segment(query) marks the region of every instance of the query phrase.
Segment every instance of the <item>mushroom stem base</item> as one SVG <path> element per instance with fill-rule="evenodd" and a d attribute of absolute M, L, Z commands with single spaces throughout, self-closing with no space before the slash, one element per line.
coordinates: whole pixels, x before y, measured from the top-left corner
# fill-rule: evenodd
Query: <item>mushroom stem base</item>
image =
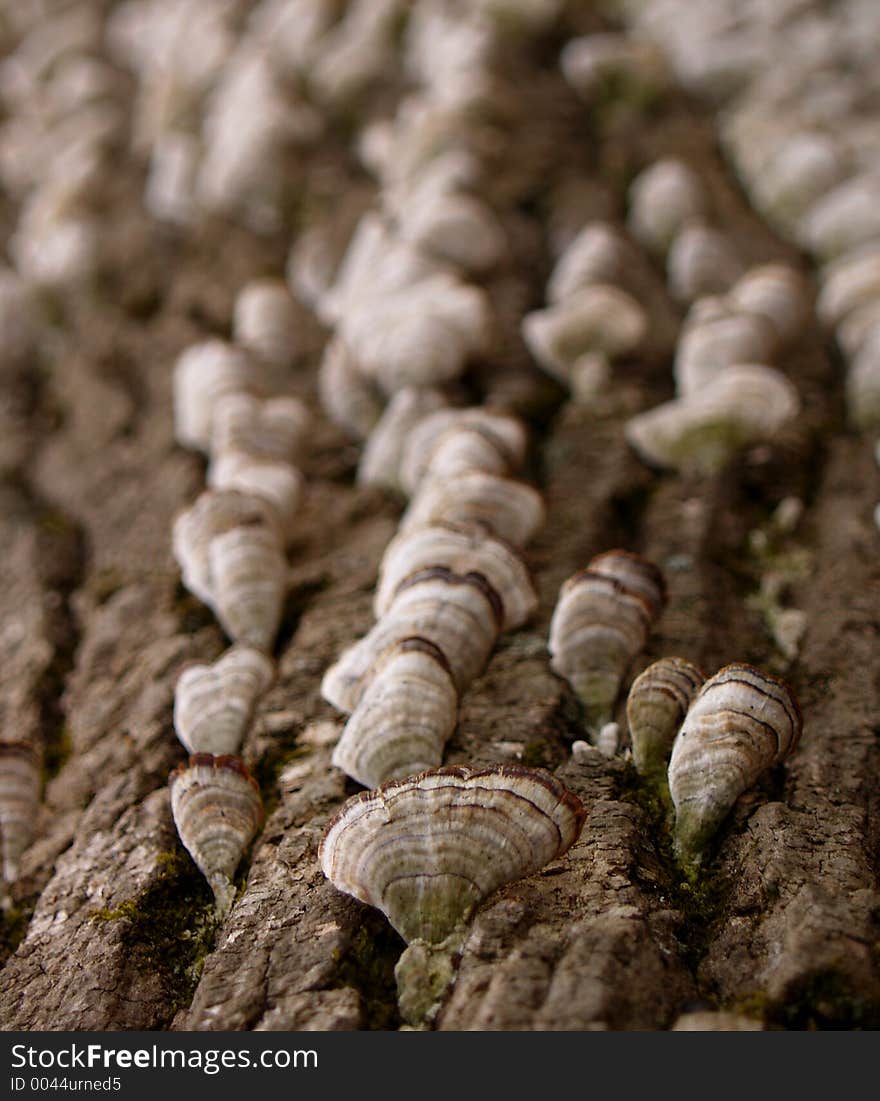
<path fill-rule="evenodd" d="M 418 1030 L 428 1029 L 432 1026 L 455 980 L 461 950 L 467 931 L 458 926 L 446 939 L 436 945 L 417 939 L 412 941 L 401 956 L 395 968 L 399 1008 L 402 1018 L 410 1028 Z"/>

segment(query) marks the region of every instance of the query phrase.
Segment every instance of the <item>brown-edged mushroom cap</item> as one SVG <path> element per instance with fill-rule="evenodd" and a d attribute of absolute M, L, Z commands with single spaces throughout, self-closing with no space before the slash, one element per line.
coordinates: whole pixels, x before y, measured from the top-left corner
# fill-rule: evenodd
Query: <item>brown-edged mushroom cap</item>
<path fill-rule="evenodd" d="M 319 852 L 323 872 L 337 888 L 382 911 L 407 943 L 417 939 L 437 945 L 468 919 L 477 905 L 501 886 L 531 874 L 566 852 L 580 834 L 586 814 L 580 800 L 547 771 L 511 765 L 480 771 L 451 766 L 394 781 L 350 799 L 326 829 Z"/>
<path fill-rule="evenodd" d="M 684 863 L 699 864 L 706 846 L 741 794 L 753 785 L 763 771 L 780 763 L 796 748 L 804 724 L 798 702 L 788 683 L 748 664 L 737 663 L 726 666 L 705 682 L 689 709 L 673 744 L 668 773 L 669 788 L 675 808 L 674 842 L 677 854 Z"/>
<path fill-rule="evenodd" d="M 11 884 L 18 876 L 20 858 L 32 839 L 36 822 L 41 786 L 40 757 L 35 747 L 26 741 L 2 741 L 0 745 L 0 854 L 2 858 L 2 880 Z M 0 886 L 0 897 L 4 893 Z"/>
<path fill-rule="evenodd" d="M 215 896 L 218 915 L 224 917 L 236 895 L 232 877 L 244 853 L 263 821 L 263 810 L 259 787 L 239 757 L 227 755 L 196 754 L 172 772 L 169 783 L 173 818 L 181 841 L 209 883 Z"/>

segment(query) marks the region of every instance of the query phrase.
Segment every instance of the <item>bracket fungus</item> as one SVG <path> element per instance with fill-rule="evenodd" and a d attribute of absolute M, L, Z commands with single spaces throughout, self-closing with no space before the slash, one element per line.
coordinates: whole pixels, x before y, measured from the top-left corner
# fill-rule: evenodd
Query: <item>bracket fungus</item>
<path fill-rule="evenodd" d="M 457 963 L 474 909 L 499 888 L 530 875 L 564 855 L 580 835 L 587 813 L 579 799 L 546 770 L 513 765 L 478 771 L 463 766 L 442 768 L 394 781 L 350 799 L 327 828 L 318 852 L 324 874 L 338 889 L 380 910 L 408 944 L 395 966 L 399 1010 L 409 1027 L 422 1028 L 432 1024 L 457 974 Z"/>
<path fill-rule="evenodd" d="M 770 439 L 796 417 L 800 410 L 798 391 L 781 372 L 761 364 L 731 365 L 710 382 L 684 397 L 664 403 L 630 419 L 625 426 L 626 439 L 643 460 L 653 466 L 710 474 L 717 472 L 742 449 Z"/>
<path fill-rule="evenodd" d="M 524 462 L 527 445 L 527 435 L 523 423 L 516 417 L 478 407 L 459 409 L 439 409 L 428 414 L 411 428 L 401 451 L 399 478 L 403 491 L 414 494 L 424 479 L 436 475 L 450 476 L 453 472 L 462 474 L 460 443 L 457 439 L 457 432 L 464 432 L 463 439 L 472 455 L 477 447 L 476 461 L 485 465 L 471 465 L 470 469 L 480 469 L 503 474 L 515 471 Z M 456 452 L 460 461 L 455 463 Z M 480 439 L 474 439 L 475 432 Z"/>
<path fill-rule="evenodd" d="M 209 566 L 214 592 L 213 606 L 222 627 L 232 641 L 248 644 L 266 652 L 271 651 L 281 619 L 287 579 L 287 562 L 272 532 L 260 526 L 243 526 L 215 536 L 209 547 Z"/>
<path fill-rule="evenodd" d="M 40 797 L 41 782 L 39 754 L 30 743 L 21 741 L 2 741 L 0 745 L 0 847 L 2 859 L 2 882 L 0 886 L 0 904 L 4 909 L 9 903 L 7 892 L 8 886 L 18 878 L 20 860 L 33 835 Z"/>
<path fill-rule="evenodd" d="M 324 874 L 340 890 L 382 911 L 406 942 L 441 943 L 469 920 L 476 906 L 501 886 L 532 874 L 564 854 L 579 837 L 586 815 L 580 800 L 547 771 L 511 765 L 476 771 L 462 766 L 442 768 L 397 780 L 350 798 L 329 825 L 320 843 L 319 856 Z"/>
<path fill-rule="evenodd" d="M 736 307 L 769 320 L 774 330 L 778 348 L 784 348 L 795 340 L 810 312 L 809 292 L 805 278 L 797 269 L 783 263 L 772 263 L 750 268 L 732 287 L 728 296 L 731 303 Z"/>
<path fill-rule="evenodd" d="M 288 367 L 295 359 L 302 345 L 297 304 L 285 282 L 274 279 L 258 279 L 246 284 L 239 292 L 234 303 L 233 334 L 236 343 L 252 352 L 258 359 L 279 368 Z"/>
<path fill-rule="evenodd" d="M 631 235 L 649 250 L 658 255 L 664 255 L 686 223 L 705 214 L 708 201 L 702 181 L 698 175 L 682 161 L 666 158 L 655 162 L 643 170 L 631 183 L 628 194 L 629 209 L 627 225 Z"/>
<path fill-rule="evenodd" d="M 669 756 L 675 736 L 697 692 L 705 679 L 705 674 L 694 664 L 680 657 L 664 657 L 648 666 L 632 683 L 627 697 L 626 712 L 634 764 L 640 774 L 651 781 L 661 781 L 664 786 Z"/>
<path fill-rule="evenodd" d="M 549 305 L 564 301 L 586 286 L 598 283 L 625 286 L 629 274 L 639 263 L 638 251 L 628 237 L 611 222 L 593 221 L 583 227 L 560 254 L 546 285 L 546 298 Z"/>
<path fill-rule="evenodd" d="M 244 646 L 234 646 L 211 665 L 197 664 L 184 669 L 175 685 L 173 722 L 178 738 L 191 754 L 208 753 L 216 755 L 237 754 L 251 721 L 256 702 L 272 681 L 275 672 L 271 660 L 258 650 Z"/>
<path fill-rule="evenodd" d="M 214 894 L 218 918 L 223 918 L 231 907 L 236 893 L 232 878 L 243 855 L 263 822 L 263 806 L 258 786 L 239 757 L 228 755 L 195 754 L 171 773 L 169 781 L 172 814 L 181 841 L 208 882 Z"/>
<path fill-rule="evenodd" d="M 207 471 L 207 484 L 211 489 L 237 491 L 264 499 L 274 510 L 279 525 L 286 539 L 290 539 L 295 530 L 295 523 L 300 503 L 304 494 L 305 480 L 298 468 L 285 461 L 259 458 L 240 452 L 219 453 L 212 461 Z"/>
<path fill-rule="evenodd" d="M 215 585 L 210 565 L 210 548 L 216 537 L 230 531 L 245 527 L 266 529 L 275 535 L 280 542 L 282 537 L 277 514 L 269 501 L 259 495 L 233 490 L 219 490 L 211 489 L 202 492 L 190 506 L 178 513 L 173 523 L 172 544 L 174 556 L 181 570 L 181 580 L 185 587 L 202 602 L 213 608 L 215 596 Z"/>
<path fill-rule="evenodd" d="M 404 387 L 396 392 L 390 399 L 381 416 L 370 432 L 362 451 L 357 472 L 358 484 L 383 486 L 396 491 L 402 490 L 400 479 L 401 459 L 409 437 L 417 424 L 447 403 L 441 391 L 432 388 Z"/>
<path fill-rule="evenodd" d="M 673 370 L 678 397 L 687 397 L 716 379 L 732 366 L 738 364 L 767 362 L 772 356 L 777 343 L 773 325 L 764 315 L 735 305 L 730 296 L 700 298 L 688 312 L 676 349 Z"/>
<path fill-rule="evenodd" d="M 672 297 L 680 302 L 690 302 L 707 295 L 719 294 L 728 290 L 743 273 L 744 267 L 737 249 L 729 235 L 697 219 L 684 225 L 676 235 L 669 248 L 666 259 L 667 284 Z"/>
<path fill-rule="evenodd" d="M 271 649 L 280 620 L 287 581 L 287 567 L 277 513 L 269 500 L 257 494 L 248 494 L 232 490 L 207 490 L 175 519 L 173 531 L 173 550 L 181 569 L 183 584 L 215 612 L 223 628 L 233 642 L 246 643 L 267 652 Z"/>
<path fill-rule="evenodd" d="M 453 480 L 431 478 L 423 482 L 404 513 L 399 526 L 401 532 L 418 526 L 443 522 L 485 525 L 501 539 L 516 546 L 524 546 L 544 524 L 545 506 L 540 493 L 532 486 L 515 479 L 478 470 L 472 470 L 459 475 Z"/>
<path fill-rule="evenodd" d="M 217 399 L 213 412 L 211 447 L 212 457 L 230 452 L 244 453 L 258 459 L 272 459 L 293 463 L 303 448 L 309 429 L 309 413 L 306 406 L 296 398 L 285 396 L 262 399 L 241 390 Z"/>
<path fill-rule="evenodd" d="M 587 567 L 564 581 L 550 624 L 549 643 L 552 670 L 569 682 L 584 707 L 590 741 L 595 744 L 600 730 L 611 721 L 622 682 L 631 661 L 644 646 L 653 624 L 665 605 L 665 584 L 658 566 L 636 554 L 616 549 L 596 556 Z"/>
<path fill-rule="evenodd" d="M 580 287 L 564 300 L 544 309 L 527 313 L 522 324 L 522 335 L 530 351 L 542 369 L 564 383 L 568 383 L 573 365 L 587 353 L 601 353 L 612 359 L 632 354 L 640 346 L 648 332 L 648 316 L 638 301 L 620 287 L 599 283 L 592 283 Z"/>
<path fill-rule="evenodd" d="M 400 532 L 387 546 L 380 567 L 374 603 L 377 619 L 389 610 L 400 585 L 411 575 L 428 567 L 441 566 L 458 573 L 474 571 L 483 575 L 501 599 L 503 610 L 503 631 L 523 626 L 537 609 L 538 599 L 526 566 L 512 548 L 480 526 L 437 523 Z"/>
<path fill-rule="evenodd" d="M 217 338 L 189 346 L 179 356 L 174 367 L 173 384 L 175 435 L 178 443 L 185 447 L 206 452 L 210 450 L 215 408 L 222 397 L 242 392 L 257 393 L 263 389 L 262 373 L 253 365 L 244 351 Z"/>
<path fill-rule="evenodd" d="M 448 664 L 441 650 L 428 640 L 415 636 L 406 638 L 386 651 L 378 661 L 369 684 L 348 721 L 333 753 L 332 763 L 365 787 L 374 788 L 389 780 L 414 774 L 441 765 L 444 745 L 455 729 L 458 711 L 458 692 Z"/>
<path fill-rule="evenodd" d="M 500 633 L 503 613 L 500 597 L 482 575 L 474 572 L 459 574 L 442 567 L 429 567 L 411 575 L 398 585 L 394 599 L 387 612 L 364 637 L 347 649 L 325 673 L 321 685 L 321 695 L 340 711 L 349 712 L 354 710 L 382 654 L 390 647 L 410 636 L 426 638 L 440 649 L 447 660 L 460 693 L 481 672 Z"/>
<path fill-rule="evenodd" d="M 668 770 L 669 789 L 675 809 L 674 845 L 678 857 L 685 866 L 698 866 L 711 839 L 742 793 L 752 786 L 764 771 L 783 761 L 797 746 L 802 730 L 802 716 L 795 694 L 786 682 L 745 663 L 728 664 L 703 684 L 675 738 Z"/>
<path fill-rule="evenodd" d="M 397 289 L 386 296 L 373 295 L 356 303 L 340 320 L 338 332 L 351 349 L 363 375 L 389 395 L 404 385 L 432 386 L 451 382 L 461 375 L 471 355 L 483 350 L 489 338 L 490 314 L 488 299 L 480 288 L 459 281 L 449 274 L 442 272 Z"/>
<path fill-rule="evenodd" d="M 362 376 L 352 351 L 341 337 L 335 335 L 324 347 L 318 373 L 318 385 L 321 407 L 330 420 L 341 427 L 354 438 L 361 440 L 367 437 L 383 414 L 383 402 L 376 388 L 371 381 Z"/>

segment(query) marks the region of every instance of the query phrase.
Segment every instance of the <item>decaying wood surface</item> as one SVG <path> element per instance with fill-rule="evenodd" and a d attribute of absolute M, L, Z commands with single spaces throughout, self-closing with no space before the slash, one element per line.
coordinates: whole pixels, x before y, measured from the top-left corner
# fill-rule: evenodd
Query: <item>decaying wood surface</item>
<path fill-rule="evenodd" d="M 551 35 L 508 59 L 510 143 L 498 150 L 490 200 L 515 244 L 510 264 L 486 278 L 502 324 L 492 351 L 466 380 L 472 397 L 521 412 L 534 432 L 528 474 L 546 494 L 548 524 L 525 554 L 540 594 L 540 612 L 529 626 L 503 637 L 485 673 L 466 693 L 446 761 L 480 766 L 517 760 L 550 768 L 584 801 L 589 814 L 581 839 L 562 861 L 490 898 L 475 917 L 453 989 L 436 1023 L 439 1029 L 668 1029 L 691 1003 L 738 1012 L 770 1028 L 880 1028 L 880 716 L 877 481 L 871 442 L 844 423 L 841 364 L 832 343 L 812 322 L 781 365 L 797 383 L 806 410 L 796 429 L 709 479 L 652 472 L 628 449 L 621 429 L 627 417 L 672 395 L 671 349 L 682 310 L 668 299 L 659 270 L 651 273 L 652 337 L 649 353 L 620 367 L 601 402 L 577 405 L 533 367 L 518 335 L 521 313 L 543 303 L 550 219 L 622 212 L 624 182 L 659 154 L 682 154 L 706 176 L 722 220 L 751 260 L 802 259 L 754 216 L 718 153 L 711 115 L 675 94 L 650 114 L 593 119 L 565 84 L 554 62 L 563 36 Z M 204 463 L 173 442 L 170 379 L 175 357 L 190 341 L 229 332 L 233 295 L 250 276 L 281 273 L 295 226 L 263 239 L 219 219 L 188 235 L 162 228 L 142 210 L 143 166 L 121 154 L 103 213 L 107 266 L 99 287 L 58 300 L 40 363 L 5 386 L 1 411 L 0 711 L 4 733 L 39 738 L 46 749 L 46 786 L 37 832 L 5 920 L 0 1022 L 5 1029 L 391 1029 L 399 1026 L 392 969 L 403 944 L 382 918 L 326 883 L 315 857 L 321 830 L 356 786 L 329 764 L 341 717 L 318 695 L 322 673 L 343 647 L 368 629 L 378 563 L 404 503 L 353 481 L 359 447 L 319 412 L 315 369 L 327 333 L 303 310 L 310 348 L 283 382 L 315 411 L 315 440 L 303 466 L 309 488 L 290 558 L 290 592 L 276 654 L 280 670 L 243 752 L 262 787 L 268 818 L 238 876 L 244 890 L 223 925 L 214 924 L 209 890 L 176 838 L 169 807 L 167 774 L 185 755 L 170 725 L 174 683 L 185 662 L 218 656 L 226 644 L 210 614 L 183 590 L 169 546 L 172 520 L 204 487 Z M 559 585 L 594 554 L 616 545 L 639 551 L 663 567 L 670 601 L 632 675 L 663 654 L 679 654 L 710 670 L 744 660 L 787 676 L 806 717 L 802 742 L 790 760 L 739 801 L 699 882 L 688 884 L 675 869 L 666 825 L 625 756 L 572 758 L 571 743 L 583 736 L 577 700 L 548 667 L 547 630 Z M 782 561 L 793 567 L 785 599 L 808 616 L 801 652 L 791 661 L 776 649 L 754 598 L 763 572 Z M 305 195 L 335 175 L 361 207 L 371 200 L 370 182 L 353 163 L 341 128 L 297 167 Z M 794 494 L 806 505 L 798 527 L 761 549 L 751 533 L 768 529 L 779 501 Z"/>

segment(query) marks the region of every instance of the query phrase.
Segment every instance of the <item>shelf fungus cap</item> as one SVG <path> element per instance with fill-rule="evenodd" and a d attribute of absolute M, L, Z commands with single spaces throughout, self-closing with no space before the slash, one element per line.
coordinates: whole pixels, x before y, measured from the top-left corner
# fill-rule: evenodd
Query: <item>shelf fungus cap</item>
<path fill-rule="evenodd" d="M 788 683 L 747 664 L 735 663 L 722 668 L 706 682 L 691 705 L 673 743 L 668 772 L 669 789 L 675 809 L 674 843 L 678 855 L 684 864 L 699 864 L 707 845 L 740 796 L 766 770 L 782 762 L 797 746 L 804 721 L 796 698 Z"/>
<path fill-rule="evenodd" d="M 699 176 L 683 162 L 672 158 L 666 158 L 655 162 L 642 171 L 633 181 L 628 191 L 629 209 L 627 223 L 630 233 L 645 247 L 658 254 L 664 254 L 687 221 L 705 215 L 708 202 L 703 184 Z"/>
<path fill-rule="evenodd" d="M 237 754 L 250 725 L 256 704 L 274 678 L 273 662 L 259 650 L 246 646 L 233 646 L 211 665 L 195 664 L 183 670 L 175 685 L 173 721 L 178 738 L 190 753 Z"/>
<path fill-rule="evenodd" d="M 182 583 L 193 595 L 213 608 L 215 599 L 215 583 L 210 566 L 210 547 L 217 536 L 241 527 L 259 527 L 274 535 L 280 546 L 283 539 L 277 512 L 270 502 L 260 495 L 233 490 L 207 489 L 192 504 L 175 517 L 172 533 L 172 547 L 175 559 L 180 567 Z"/>
<path fill-rule="evenodd" d="M 479 406 L 460 409 L 439 409 L 430 413 L 413 426 L 404 442 L 400 455 L 399 480 L 404 492 L 413 495 L 423 480 L 437 472 L 449 477 L 452 472 L 449 462 L 450 443 L 454 444 L 457 430 L 465 431 L 465 436 L 476 434 L 490 447 L 491 465 L 487 467 L 474 464 L 471 469 L 485 469 L 499 473 L 515 472 L 524 463 L 528 441 L 526 428 L 519 418 L 507 413 L 495 412 Z"/>
<path fill-rule="evenodd" d="M 495 536 L 517 547 L 527 544 L 545 522 L 545 506 L 541 494 L 532 486 L 519 480 L 474 469 L 448 481 L 440 477 L 427 479 L 420 486 L 400 521 L 399 529 L 404 532 L 420 526 L 437 523 L 484 524 Z"/>
<path fill-rule="evenodd" d="M 718 471 L 742 449 L 768 440 L 794 420 L 801 409 L 797 389 L 779 370 L 759 364 L 743 364 L 728 367 L 713 380 L 693 393 L 657 406 L 630 419 L 625 425 L 625 434 L 629 443 L 646 463 L 655 466 L 708 474 Z"/>
<path fill-rule="evenodd" d="M 586 816 L 581 801 L 547 771 L 516 766 L 504 766 L 479 772 L 465 767 L 448 767 L 397 780 L 349 799 L 327 828 L 318 852 L 324 874 L 338 889 L 382 911 L 407 943 L 417 940 L 438 944 L 469 919 L 477 905 L 501 886 L 527 876 L 563 855 L 578 838 Z"/>
<path fill-rule="evenodd" d="M 432 566 L 412 573 L 398 585 L 392 604 L 366 635 L 342 653 L 335 663 L 326 670 L 321 683 L 321 695 L 340 711 L 353 712 L 388 649 L 410 636 L 418 636 L 431 642 L 441 651 L 451 670 L 458 691 L 462 692 L 483 669 L 501 630 L 503 609 L 500 597 L 483 575 L 473 571 L 461 575 L 442 566 Z"/>
<path fill-rule="evenodd" d="M 255 354 L 258 358 L 278 367 L 287 367 L 294 361 L 302 346 L 300 309 L 285 282 L 276 279 L 264 278 L 250 281 L 239 292 L 234 303 L 233 332 L 235 342 Z"/>
<path fill-rule="evenodd" d="M 526 566 L 513 549 L 482 526 L 439 523 L 404 530 L 388 544 L 381 563 L 373 610 L 378 618 L 388 611 L 399 586 L 408 576 L 428 567 L 441 566 L 461 574 L 475 571 L 483 575 L 501 599 L 503 610 L 502 630 L 508 630 L 523 626 L 537 609 L 538 599 Z"/>
<path fill-rule="evenodd" d="M 230 755 L 195 754 L 171 773 L 169 783 L 173 818 L 181 841 L 208 882 L 214 894 L 218 916 L 223 917 L 231 907 L 235 894 L 232 878 L 244 853 L 262 824 L 264 811 L 258 786 L 239 757 Z"/>
<path fill-rule="evenodd" d="M 586 569 L 603 576 L 615 579 L 630 591 L 638 593 L 649 605 L 653 619 L 659 617 L 667 602 L 666 581 L 660 568 L 652 561 L 635 552 L 617 548 L 602 552 L 591 559 Z"/>
<path fill-rule="evenodd" d="M 820 278 L 821 288 L 816 301 L 816 312 L 819 319 L 826 327 L 833 328 L 841 323 L 847 316 L 880 298 L 880 244 L 875 240 L 846 253 L 835 261 L 823 267 Z"/>
<path fill-rule="evenodd" d="M 241 452 L 258 459 L 271 459 L 295 463 L 305 450 L 310 428 L 310 415 L 306 406 L 295 397 L 281 396 L 263 400 L 245 392 L 236 392 L 219 398 L 215 405 L 212 424 L 211 455 L 215 457 L 230 452 Z"/>
<path fill-rule="evenodd" d="M 594 744 L 602 727 L 611 721 L 622 682 L 632 660 L 645 645 L 651 629 L 665 602 L 665 589 L 660 572 L 654 564 L 626 552 L 615 551 L 599 556 L 563 583 L 551 620 L 548 645 L 553 671 L 568 681 L 583 705 L 590 739 Z"/>
<path fill-rule="evenodd" d="M 332 763 L 365 787 L 374 788 L 389 780 L 411 775 L 441 765 L 444 745 L 456 727 L 458 708 L 458 694 L 452 672 L 441 650 L 427 639 L 412 635 L 389 648 L 378 661 L 373 677 L 346 725 L 333 753 Z"/>
<path fill-rule="evenodd" d="M 185 447 L 208 452 L 210 448 L 214 414 L 217 403 L 224 396 L 241 392 L 259 393 L 264 385 L 262 374 L 252 363 L 244 351 L 217 338 L 192 345 L 183 351 L 176 361 L 173 374 L 173 387 L 175 436 L 178 443 Z"/>
<path fill-rule="evenodd" d="M 213 585 L 213 610 L 230 640 L 267 652 L 271 651 L 282 618 L 283 604 L 287 586 L 287 562 L 274 534 L 264 527 L 244 525 L 215 536 L 209 546 L 209 567 Z"/>
<path fill-rule="evenodd" d="M 634 764 L 640 774 L 651 779 L 664 777 L 674 739 L 692 701 L 705 679 L 705 675 L 697 666 L 683 658 L 673 656 L 661 658 L 647 667 L 632 683 L 627 699 L 626 712 Z"/>
<path fill-rule="evenodd" d="M 731 302 L 738 308 L 766 318 L 772 324 L 778 348 L 784 348 L 795 340 L 809 317 L 810 303 L 808 288 L 805 278 L 801 272 L 786 264 L 777 263 L 757 266 L 749 269 L 731 289 L 729 296 Z"/>
<path fill-rule="evenodd" d="M 764 314 L 736 306 L 731 297 L 721 298 L 710 296 L 697 301 L 688 312 L 676 350 L 673 372 L 679 397 L 688 396 L 717 378 L 733 365 L 769 362 L 776 350 L 778 343 L 777 330 Z"/>
<path fill-rule="evenodd" d="M 341 320 L 338 333 L 351 349 L 363 376 L 376 384 L 387 395 L 407 385 L 432 386 L 451 382 L 461 375 L 470 357 L 486 347 L 491 329 L 491 312 L 488 298 L 482 289 L 459 281 L 444 272 L 383 296 L 373 296 L 353 304 Z"/>
<path fill-rule="evenodd" d="M 420 421 L 446 404 L 442 391 L 430 388 L 404 387 L 393 395 L 366 440 L 357 471 L 357 480 L 359 485 L 379 485 L 398 491 L 402 489 L 400 482 L 400 464 L 407 440 L 413 429 Z"/>
<path fill-rule="evenodd" d="M 683 226 L 671 243 L 666 259 L 667 283 L 671 296 L 681 302 L 691 302 L 703 296 L 724 293 L 743 275 L 744 267 L 732 238 L 727 234 L 696 219 Z"/>
<path fill-rule="evenodd" d="M 0 741 L 0 847 L 2 858 L 2 879 L 7 885 L 18 879 L 20 858 L 33 838 L 40 798 L 41 780 L 39 753 L 31 743 L 22 741 Z M 5 894 L 0 884 L 0 899 Z"/>
<path fill-rule="evenodd" d="M 625 286 L 628 274 L 638 265 L 638 253 L 632 243 L 612 222 L 592 221 L 582 228 L 558 258 L 547 284 L 546 295 L 549 305 L 566 300 L 585 286 L 597 283 Z"/>
<path fill-rule="evenodd" d="M 564 383 L 569 382 L 572 365 L 585 354 L 599 352 L 613 359 L 631 354 L 640 346 L 648 332 L 648 317 L 640 304 L 624 290 L 612 285 L 595 283 L 581 287 L 565 300 L 547 308 L 526 314 L 522 324 L 522 335 L 531 353 L 541 368 Z"/>
<path fill-rule="evenodd" d="M 260 458 L 244 452 L 231 451 L 217 454 L 208 467 L 206 480 L 211 489 L 235 491 L 262 499 L 273 509 L 278 527 L 288 541 L 295 534 L 297 515 L 305 489 L 305 479 L 298 468 L 287 462 L 275 459 Z"/>

